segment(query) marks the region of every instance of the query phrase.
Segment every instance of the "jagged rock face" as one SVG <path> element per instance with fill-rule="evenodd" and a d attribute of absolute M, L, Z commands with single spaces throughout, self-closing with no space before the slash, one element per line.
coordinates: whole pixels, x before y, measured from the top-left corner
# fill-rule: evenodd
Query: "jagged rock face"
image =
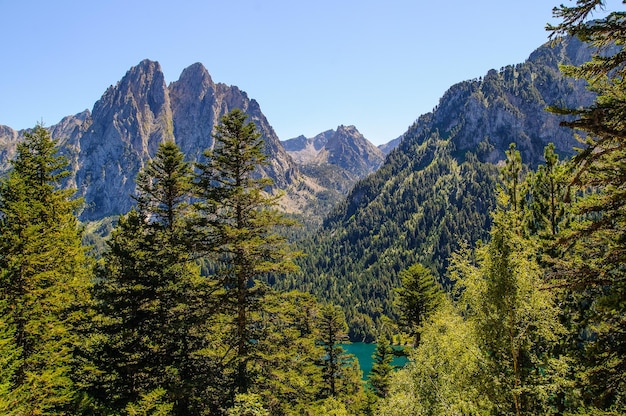
<path fill-rule="evenodd" d="M 134 203 L 130 197 L 134 193 L 135 187 L 134 179 L 147 160 L 155 154 L 160 142 L 174 139 L 171 106 L 165 80 L 159 64 L 145 59 L 138 65 L 131 68 L 117 85 L 109 87 L 102 97 L 95 104 L 91 113 L 91 119 L 79 138 L 75 139 L 64 136 L 65 131 L 59 131 L 53 126 L 53 137 L 59 138 L 61 143 L 65 142 L 75 144 L 69 152 L 73 155 L 74 183 L 78 190 L 78 195 L 85 198 L 86 207 L 82 215 L 83 219 L 95 219 L 127 212 Z"/>
<path fill-rule="evenodd" d="M 505 152 L 511 142 L 515 142 L 525 163 L 535 166 L 542 161 L 544 148 L 549 142 L 553 142 L 560 154 L 571 155 L 576 142 L 570 129 L 558 126 L 562 117 L 547 112 L 546 108 L 551 105 L 573 107 L 590 104 L 595 96 L 585 88 L 584 82 L 562 77 L 558 64 L 578 64 L 590 58 L 590 51 L 577 39 L 568 39 L 551 48 L 547 44 L 536 50 L 525 63 L 489 71 L 484 78 L 462 82 L 451 87 L 440 100 L 438 107 L 433 112 L 420 117 L 405 135 L 413 138 L 413 144 L 402 142 L 403 151 L 409 151 L 408 147 L 436 134 L 443 139 L 452 139 L 460 156 L 467 151 L 475 152 L 482 161 L 495 163 L 505 158 Z"/>
<path fill-rule="evenodd" d="M 14 130 L 8 126 L 0 125 L 0 172 L 7 171 L 10 167 L 10 160 L 15 156 L 16 146 L 20 139 L 20 135 L 18 131 Z"/>
<path fill-rule="evenodd" d="M 49 128 L 52 136 L 61 146 L 61 153 L 69 158 L 71 173 L 67 185 L 77 189 L 77 196 L 83 197 L 87 205 L 80 219 L 91 220 L 127 212 L 134 202 L 130 195 L 134 194 L 136 174 L 156 152 L 160 143 L 174 139 L 190 160 L 197 160 L 204 150 L 213 146 L 212 130 L 224 115 L 236 107 L 242 109 L 256 125 L 264 140 L 270 164 L 257 174 L 271 177 L 279 188 L 286 189 L 299 174 L 297 167 L 282 147 L 275 133 L 262 113 L 258 103 L 236 87 L 214 83 L 207 71 L 201 64 L 195 64 L 184 70 L 179 80 L 167 86 L 159 63 L 146 60 L 131 68 L 115 86 L 110 86 L 92 110 L 64 118 L 61 122 Z M 23 131 L 18 132 L 0 125 L 0 171 L 6 171 L 15 152 L 15 145 L 23 136 Z"/>
<path fill-rule="evenodd" d="M 331 137 L 335 134 L 335 130 L 330 129 L 311 138 L 307 138 L 303 135 L 282 142 L 283 146 L 296 163 L 301 164 L 313 163 L 318 154 L 328 142 Z"/>
<path fill-rule="evenodd" d="M 285 149 L 297 164 L 304 165 L 333 165 L 345 170 L 352 176 L 360 178 L 376 170 L 384 162 L 384 153 L 370 142 L 353 126 L 345 126 L 341 125 L 335 130 L 328 130 L 311 138 L 301 136 L 282 142 Z"/>
<path fill-rule="evenodd" d="M 378 148 L 382 151 L 384 155 L 388 154 L 399 145 L 402 139 L 402 136 L 399 137 L 387 143 L 378 146 Z"/>
<path fill-rule="evenodd" d="M 318 164 L 325 162 L 342 168 L 360 178 L 365 176 L 374 171 L 384 162 L 384 155 L 381 150 L 368 141 L 354 126 L 342 126 L 338 127 L 337 131 L 330 137 L 325 145 L 318 154 L 314 162 Z"/>
<path fill-rule="evenodd" d="M 341 125 L 335 130 L 329 130 L 319 134 L 312 138 L 301 136 L 283 142 L 284 147 L 300 168 L 303 173 L 314 180 L 321 186 L 342 194 L 346 194 L 358 180 L 375 171 L 384 162 L 384 153 L 369 141 L 353 126 L 345 126 Z"/>
<path fill-rule="evenodd" d="M 208 72 L 202 64 L 197 63 L 184 70 L 178 81 L 172 83 L 169 89 L 172 105 L 174 132 L 177 142 L 185 154 L 192 160 L 197 160 L 204 150 L 213 146 L 213 129 L 220 121 L 222 117 L 235 108 L 241 108 L 248 116 L 248 121 L 254 122 L 264 141 L 270 164 L 258 173 L 271 177 L 279 188 L 287 187 L 298 173 L 296 166 L 281 145 L 278 137 L 261 111 L 259 104 L 254 100 L 249 99 L 246 93 L 233 86 L 213 82 Z"/>

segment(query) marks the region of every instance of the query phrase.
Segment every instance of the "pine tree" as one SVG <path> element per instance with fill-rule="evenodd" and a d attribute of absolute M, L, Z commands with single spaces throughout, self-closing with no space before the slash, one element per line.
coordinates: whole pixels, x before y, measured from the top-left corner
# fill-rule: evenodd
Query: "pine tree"
<path fill-rule="evenodd" d="M 80 371 L 76 352 L 79 345 L 78 333 L 86 319 L 84 305 L 90 300 L 88 291 L 92 277 L 90 262 L 81 243 L 81 233 L 75 214 L 82 201 L 70 199 L 74 190 L 60 190 L 61 180 L 67 175 L 65 159 L 57 155 L 55 143 L 43 126 L 39 125 L 31 132 L 25 134 L 24 141 L 18 144 L 16 157 L 12 162 L 12 170 L 0 183 L 0 303 L 0 346 L 6 354 L 2 359 L 7 361 L 2 372 L 0 405 L 17 414 L 64 414 L 76 412 L 80 393 L 75 377 Z"/>
<path fill-rule="evenodd" d="M 521 188 L 523 169 L 521 154 L 517 149 L 515 143 L 511 143 L 508 150 L 504 153 L 506 154 L 505 165 L 501 170 L 501 176 L 504 186 L 504 190 L 507 194 L 511 207 L 515 210 L 521 209 L 523 200 Z"/>
<path fill-rule="evenodd" d="M 215 129 L 215 148 L 204 151 L 205 162 L 196 164 L 197 170 L 195 182 L 197 249 L 214 261 L 215 273 L 211 277 L 221 289 L 220 302 L 226 354 L 221 361 L 227 363 L 224 376 L 231 385 L 230 400 L 237 394 L 247 393 L 256 376 L 253 368 L 255 355 L 262 340 L 258 330 L 268 288 L 258 280 L 268 275 L 280 275 L 297 269 L 292 260 L 296 254 L 288 246 L 285 238 L 277 232 L 279 228 L 294 225 L 275 208 L 280 195 L 271 195 L 272 179 L 258 176 L 257 168 L 268 163 L 263 142 L 253 122 L 246 122 L 247 115 L 238 108 L 223 117 L 220 124 Z"/>
<path fill-rule="evenodd" d="M 430 271 L 430 270 L 418 263 L 399 273 L 401 281 L 401 287 L 396 290 L 398 297 L 398 307 L 400 316 L 401 324 L 407 328 L 415 340 L 414 345 L 418 347 L 420 340 L 420 327 L 430 314 L 436 309 L 442 298 L 443 293 L 439 285 Z"/>
<path fill-rule="evenodd" d="M 378 337 L 376 350 L 372 357 L 373 359 L 373 363 L 369 378 L 370 383 L 376 395 L 383 398 L 388 395 L 393 368 L 392 363 L 394 356 L 394 352 L 386 336 Z"/>
<path fill-rule="evenodd" d="M 92 355 L 102 376 L 98 377 L 94 387 L 94 395 L 113 411 L 127 408 L 136 409 L 151 401 L 155 394 L 159 392 L 159 406 L 171 407 L 171 414 L 194 414 L 199 412 L 193 399 L 203 394 L 208 379 L 198 385 L 198 373 L 202 367 L 196 361 L 193 354 L 203 347 L 202 333 L 199 328 L 209 308 L 198 299 L 205 288 L 199 278 L 199 270 L 193 263 L 187 239 L 187 217 L 190 197 L 191 169 L 175 143 L 167 142 L 160 145 L 155 157 L 138 176 L 137 207 L 121 218 L 109 241 L 110 250 L 105 254 L 95 293 L 98 301 L 100 332 L 105 336 L 94 348 Z"/>
<path fill-rule="evenodd" d="M 569 184 L 570 180 L 569 171 L 565 163 L 559 161 L 559 157 L 555 150 L 554 144 L 550 143 L 544 150 L 545 165 L 539 165 L 536 172 L 530 172 L 526 179 L 526 187 L 528 191 L 528 217 L 526 221 L 531 235 L 537 235 L 543 240 L 554 241 L 561 230 L 567 227 L 570 219 L 570 205 L 572 198 Z"/>
<path fill-rule="evenodd" d="M 626 129 L 624 125 L 626 110 L 626 53 L 623 46 L 626 41 L 626 13 L 622 11 L 609 12 L 606 17 L 589 22 L 585 21 L 606 3 L 601 0 L 581 0 L 571 7 L 561 6 L 554 9 L 554 14 L 562 23 L 548 27 L 553 36 L 565 34 L 576 36 L 596 49 L 592 59 L 577 67 L 567 66 L 562 68 L 563 74 L 587 81 L 591 90 L 597 93 L 596 101 L 588 107 L 574 109 L 550 108 L 554 112 L 572 117 L 561 124 L 580 131 L 584 145 L 573 159 L 574 175 L 572 182 L 585 195 L 574 204 L 573 211 L 579 218 L 558 236 L 565 254 L 555 271 L 560 280 L 555 284 L 568 288 L 588 305 L 587 324 L 580 329 L 582 333 L 593 334 L 580 339 L 586 350 L 585 370 L 580 374 L 587 404 L 603 409 L 609 408 L 626 409 L 626 321 L 623 317 L 626 313 L 626 276 L 623 265 L 626 261 L 626 217 L 624 208 L 626 204 Z"/>
<path fill-rule="evenodd" d="M 324 349 L 325 355 L 323 362 L 323 378 L 325 386 L 322 393 L 327 397 L 335 397 L 339 395 L 342 370 L 346 364 L 347 358 L 345 351 L 339 344 L 343 342 L 347 341 L 347 326 L 343 312 L 337 305 L 327 304 L 322 307 L 318 321 L 319 340 Z"/>

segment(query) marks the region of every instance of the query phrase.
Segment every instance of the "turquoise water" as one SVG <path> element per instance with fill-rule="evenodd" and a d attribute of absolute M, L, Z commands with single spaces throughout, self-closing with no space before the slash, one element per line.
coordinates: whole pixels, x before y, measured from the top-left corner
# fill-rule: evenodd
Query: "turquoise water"
<path fill-rule="evenodd" d="M 358 359 L 360 367 L 363 373 L 363 379 L 366 379 L 372 367 L 373 361 L 372 356 L 376 350 L 377 344 L 373 343 L 353 343 L 349 344 L 340 344 L 349 354 L 353 354 Z M 405 357 L 395 357 L 391 365 L 402 367 L 407 363 L 408 359 Z M 401 349 L 404 347 L 392 347 L 395 349 Z"/>

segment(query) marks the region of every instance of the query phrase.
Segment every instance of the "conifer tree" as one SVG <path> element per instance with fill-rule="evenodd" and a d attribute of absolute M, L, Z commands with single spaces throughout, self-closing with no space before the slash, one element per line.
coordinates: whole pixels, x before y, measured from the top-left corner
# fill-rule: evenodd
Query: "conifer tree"
<path fill-rule="evenodd" d="M 623 266 L 626 261 L 626 193 L 626 129 L 624 125 L 626 110 L 626 53 L 623 46 L 626 42 L 626 14 L 623 10 L 610 12 L 604 18 L 587 21 L 597 11 L 605 6 L 604 0 L 580 0 L 570 7 L 562 5 L 554 9 L 554 16 L 562 21 L 548 28 L 554 37 L 565 34 L 576 36 L 596 49 L 592 59 L 579 66 L 561 67 L 563 74 L 587 81 L 591 90 L 597 93 L 596 101 L 589 106 L 575 109 L 551 108 L 554 112 L 574 117 L 561 123 L 580 132 L 584 145 L 573 160 L 575 170 L 572 184 L 586 195 L 574 204 L 573 211 L 579 219 L 559 235 L 565 253 L 556 270 L 560 279 L 557 283 L 584 297 L 588 306 L 588 323 L 580 332 L 594 334 L 580 340 L 586 347 L 585 371 L 580 374 L 587 404 L 603 409 L 609 408 L 626 409 L 626 321 L 623 317 L 626 313 L 626 273 Z"/>
<path fill-rule="evenodd" d="M 89 287 L 92 276 L 90 262 L 81 243 L 81 233 L 75 214 L 81 202 L 70 198 L 74 190 L 60 190 L 61 180 L 67 175 L 65 159 L 57 155 L 57 149 L 47 130 L 39 124 L 33 131 L 25 134 L 24 141 L 18 144 L 16 157 L 12 162 L 12 170 L 0 183 L 0 323 L 0 347 L 3 351 L 0 385 L 0 409 L 9 409 L 9 414 L 62 414 L 75 413 L 80 395 L 75 375 L 80 372 L 76 352 L 79 344 L 78 333 L 86 318 L 84 308 L 89 299 Z"/>
<path fill-rule="evenodd" d="M 553 143 L 549 143 L 544 150 L 545 165 L 538 165 L 536 172 L 530 172 L 526 178 L 529 204 L 528 216 L 527 221 L 530 234 L 539 236 L 543 240 L 554 241 L 561 230 L 567 227 L 570 219 L 569 206 L 572 198 L 569 184 L 570 178 L 569 171 L 564 162 L 560 162 Z"/>
<path fill-rule="evenodd" d="M 218 295 L 225 346 L 221 362 L 225 362 L 224 377 L 230 385 L 230 402 L 238 394 L 246 394 L 257 375 L 254 368 L 254 359 L 263 340 L 259 329 L 268 289 L 259 279 L 269 274 L 280 275 L 297 269 L 292 260 L 296 254 L 288 247 L 285 237 L 277 233 L 278 228 L 294 225 L 275 208 L 280 195 L 271 195 L 272 179 L 258 176 L 258 168 L 268 163 L 264 150 L 264 143 L 253 122 L 246 122 L 247 116 L 241 109 L 235 109 L 222 118 L 221 122 L 215 129 L 215 146 L 204 152 L 205 161 L 196 165 L 197 170 L 195 179 L 197 250 L 212 259 L 216 271 L 211 277 L 222 290 Z"/>
<path fill-rule="evenodd" d="M 197 385 L 198 377 L 193 375 L 202 369 L 192 355 L 203 346 L 202 335 L 197 323 L 205 319 L 206 304 L 200 304 L 199 298 L 203 288 L 199 278 L 199 269 L 193 264 L 186 236 L 186 225 L 190 194 L 191 168 L 176 145 L 170 141 L 160 145 L 155 157 L 138 176 L 137 207 L 121 218 L 109 242 L 110 250 L 105 254 L 96 291 L 101 333 L 105 336 L 94 346 L 93 359 L 102 375 L 96 378 L 93 395 L 112 410 L 135 409 L 153 402 L 157 395 L 161 408 L 171 408 L 171 414 L 195 414 L 199 412 L 194 397 L 204 394 L 204 387 Z"/>
<path fill-rule="evenodd" d="M 511 143 L 508 150 L 504 153 L 506 154 L 505 165 L 500 172 L 504 187 L 504 191 L 508 194 L 508 198 L 512 208 L 515 210 L 521 209 L 523 200 L 521 190 L 523 167 L 520 151 L 516 149 L 515 143 Z"/>
<path fill-rule="evenodd" d="M 398 297 L 398 302 L 401 324 L 409 330 L 410 334 L 414 336 L 414 345 L 418 347 L 420 340 L 420 327 L 430 314 L 435 310 L 442 299 L 443 293 L 439 285 L 430 271 L 420 263 L 418 263 L 399 273 L 401 281 L 401 287 L 396 290 Z"/>
<path fill-rule="evenodd" d="M 337 402 L 350 414 L 360 414 L 367 405 L 367 401 L 361 380 L 362 376 L 357 359 L 346 352 L 340 344 L 347 341 L 347 326 L 344 314 L 340 307 L 332 304 L 324 304 L 321 309 L 316 323 L 318 342 L 323 347 L 324 355 L 321 361 L 322 369 L 322 386 L 320 394 L 323 399 L 321 406 L 323 408 Z"/>
<path fill-rule="evenodd" d="M 389 391 L 390 384 L 393 368 L 392 363 L 394 356 L 394 352 L 386 336 L 378 337 L 376 349 L 372 357 L 373 359 L 373 363 L 371 371 L 369 375 L 369 380 L 375 394 L 379 397 L 385 398 Z"/>
<path fill-rule="evenodd" d="M 342 311 L 337 305 L 327 304 L 322 307 L 318 321 L 318 329 L 320 342 L 324 349 L 325 355 L 323 366 L 323 378 L 325 386 L 323 395 L 335 397 L 339 394 L 343 367 L 346 365 L 347 357 L 344 349 L 338 344 L 347 341 L 347 325 Z"/>

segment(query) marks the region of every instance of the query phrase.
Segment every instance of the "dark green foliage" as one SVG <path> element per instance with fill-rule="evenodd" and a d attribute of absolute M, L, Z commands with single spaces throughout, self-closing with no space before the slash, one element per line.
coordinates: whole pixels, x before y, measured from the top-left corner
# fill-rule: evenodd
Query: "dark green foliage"
<path fill-rule="evenodd" d="M 443 299 L 444 293 L 431 272 L 422 265 L 418 263 L 399 273 L 401 281 L 401 287 L 396 290 L 398 297 L 398 313 L 400 317 L 401 326 L 407 330 L 415 339 L 414 345 L 419 346 L 421 326 L 432 312 L 437 308 Z"/>
<path fill-rule="evenodd" d="M 267 164 L 267 158 L 263 151 L 264 145 L 254 124 L 246 121 L 247 115 L 238 108 L 223 117 L 216 129 L 215 147 L 205 152 L 206 163 L 197 163 L 197 172 L 195 180 L 195 195 L 198 201 L 195 205 L 197 243 L 195 248 L 213 260 L 216 268 L 213 278 L 222 291 L 218 295 L 226 338 L 224 340 L 231 351 L 224 360 L 229 368 L 225 378 L 231 383 L 231 400 L 238 394 L 247 393 L 254 378 L 254 360 L 261 338 L 258 324 L 265 307 L 265 299 L 268 292 L 267 287 L 256 280 L 269 274 L 278 275 L 296 270 L 292 260 L 295 254 L 288 248 L 285 237 L 277 233 L 277 228 L 294 224 L 275 209 L 278 197 L 267 194 L 272 183 L 271 179 L 256 177 L 255 170 L 259 167 Z"/>
<path fill-rule="evenodd" d="M 340 344 L 347 341 L 347 326 L 343 312 L 339 306 L 331 304 L 325 304 L 320 310 L 316 322 L 317 342 L 322 346 L 324 353 L 322 360 L 322 387 L 320 393 L 322 398 L 329 399 L 336 399 L 347 409 L 353 413 L 359 413 L 366 404 L 366 399 L 361 381 L 361 375 L 356 358 L 346 353 Z"/>
<path fill-rule="evenodd" d="M 99 336 L 91 347 L 91 358 L 97 368 L 93 376 L 92 396 L 109 409 L 134 409 L 154 402 L 157 392 L 159 406 L 166 406 L 172 414 L 192 414 L 196 412 L 194 400 L 202 394 L 204 388 L 196 383 L 204 368 L 202 362 L 193 355 L 203 347 L 201 328 L 210 308 L 200 297 L 208 289 L 206 283 L 199 279 L 199 271 L 190 261 L 191 257 L 185 236 L 191 174 L 190 166 L 184 162 L 181 151 L 172 142 L 160 145 L 156 156 L 138 176 L 138 207 L 121 218 L 109 241 L 109 250 L 104 257 L 95 292 L 97 303 Z"/>
<path fill-rule="evenodd" d="M 0 409 L 8 409 L 8 414 L 64 414 L 76 412 L 80 395 L 78 382 L 79 372 L 77 350 L 82 341 L 79 337 L 79 330 L 88 318 L 83 308 L 89 301 L 88 291 L 91 274 L 90 263 L 81 244 L 81 234 L 75 214 L 80 202 L 70 200 L 73 190 L 59 190 L 60 181 L 65 175 L 66 160 L 56 155 L 57 149 L 49 134 L 42 126 L 38 125 L 18 146 L 11 172 L 0 183 L 0 343 L 3 368 L 0 372 Z"/>
<path fill-rule="evenodd" d="M 551 142 L 544 150 L 545 164 L 539 165 L 535 172 L 529 172 L 526 178 L 528 212 L 526 216 L 528 231 L 532 235 L 536 235 L 546 241 L 553 241 L 561 230 L 568 227 L 571 217 L 571 203 L 573 199 L 572 192 L 569 185 L 570 181 L 570 171 L 564 162 L 560 162 L 554 146 Z"/>
<path fill-rule="evenodd" d="M 323 393 L 326 397 L 331 396 L 337 396 L 339 392 L 343 368 L 346 364 L 347 360 L 347 355 L 344 350 L 339 344 L 347 341 L 347 327 L 342 310 L 337 306 L 330 304 L 326 304 L 321 310 L 318 319 L 317 327 L 319 335 L 319 339 L 325 353 L 323 368 L 323 378 L 325 385 Z"/>
<path fill-rule="evenodd" d="M 580 329 L 580 342 L 585 348 L 582 360 L 581 387 L 586 405 L 605 410 L 614 409 L 623 411 L 626 407 L 626 319 L 626 274 L 623 266 L 626 259 L 625 231 L 626 183 L 626 130 L 624 123 L 626 112 L 626 91 L 624 81 L 626 73 L 626 53 L 623 47 L 625 41 L 626 13 L 622 11 L 610 12 L 606 17 L 589 22 L 584 22 L 595 11 L 604 6 L 604 0 L 579 0 L 575 6 L 555 8 L 555 16 L 561 19 L 561 24 L 549 27 L 555 36 L 566 33 L 577 37 L 598 49 L 590 60 L 578 66 L 563 66 L 564 74 L 586 80 L 591 90 L 598 94 L 594 104 L 585 107 L 551 108 L 556 112 L 574 117 L 562 123 L 582 133 L 583 146 L 573 160 L 574 174 L 572 184 L 586 194 L 573 205 L 573 212 L 578 216 L 569 228 L 559 234 L 560 248 L 565 251 L 556 268 L 556 274 L 559 279 L 555 284 L 566 287 L 571 296 L 586 304 Z"/>
<path fill-rule="evenodd" d="M 385 397 L 388 395 L 390 386 L 393 367 L 391 363 L 394 357 L 394 351 L 385 335 L 377 339 L 377 347 L 375 352 L 372 357 L 374 361 L 369 376 L 369 380 L 375 394 L 379 397 Z"/>

